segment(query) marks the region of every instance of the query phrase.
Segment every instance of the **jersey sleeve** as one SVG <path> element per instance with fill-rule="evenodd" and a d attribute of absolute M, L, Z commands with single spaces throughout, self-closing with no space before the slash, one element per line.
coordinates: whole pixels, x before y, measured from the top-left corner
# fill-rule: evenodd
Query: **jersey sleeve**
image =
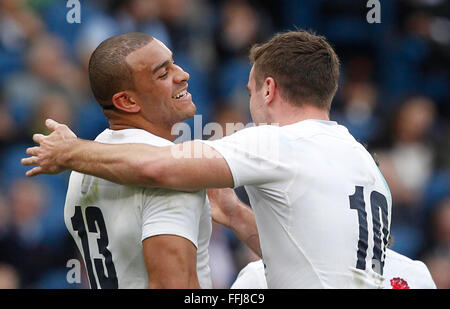
<path fill-rule="evenodd" d="M 415 262 L 414 260 L 414 265 L 410 266 L 415 268 L 414 277 L 418 283 L 418 286 L 415 288 L 422 289 L 435 289 L 437 288 L 435 283 L 426 265 L 422 261 L 416 260 Z"/>
<path fill-rule="evenodd" d="M 251 262 L 239 272 L 236 281 L 232 284 L 231 289 L 267 289 L 267 284 L 264 271 L 264 265 L 261 259 L 255 262 Z"/>
<path fill-rule="evenodd" d="M 192 193 L 186 193 L 178 191 L 162 189 L 145 189 L 143 196 L 142 221 L 142 241 L 147 238 L 153 236 L 166 234 L 171 235 L 175 235 L 186 238 L 190 241 L 198 248 L 199 221 L 205 202 L 206 195 L 204 190 Z"/>
<path fill-rule="evenodd" d="M 264 125 L 243 129 L 233 134 L 217 140 L 212 141 L 206 140 L 200 141 L 215 149 L 219 154 L 223 156 L 229 167 L 233 177 L 235 187 L 247 185 L 255 185 L 272 182 L 282 178 L 286 170 L 286 162 L 282 162 L 280 156 L 285 145 L 280 137 L 278 126 Z"/>

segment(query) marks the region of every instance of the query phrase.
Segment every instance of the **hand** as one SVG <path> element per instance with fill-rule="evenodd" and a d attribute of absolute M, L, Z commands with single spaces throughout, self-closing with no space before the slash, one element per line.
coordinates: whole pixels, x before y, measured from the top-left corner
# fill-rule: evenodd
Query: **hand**
<path fill-rule="evenodd" d="M 233 189 L 229 188 L 225 188 L 221 189 L 208 189 L 207 192 L 211 207 L 211 216 L 214 221 L 227 227 L 231 227 L 231 220 L 237 213 L 239 205 L 241 202 L 238 197 L 235 193 Z"/>
<path fill-rule="evenodd" d="M 26 154 L 31 156 L 20 160 L 23 166 L 39 165 L 26 172 L 26 176 L 30 177 L 42 174 L 57 174 L 62 172 L 67 169 L 63 166 L 62 161 L 63 156 L 70 147 L 70 143 L 77 140 L 77 136 L 66 126 L 48 118 L 45 123 L 52 133 L 47 136 L 40 134 L 33 134 L 33 140 L 40 145 L 39 146 L 27 148 Z"/>

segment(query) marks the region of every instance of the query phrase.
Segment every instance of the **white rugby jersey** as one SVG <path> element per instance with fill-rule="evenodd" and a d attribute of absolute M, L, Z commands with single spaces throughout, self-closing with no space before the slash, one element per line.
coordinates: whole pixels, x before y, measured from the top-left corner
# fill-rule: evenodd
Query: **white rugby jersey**
<path fill-rule="evenodd" d="M 262 125 L 241 130 L 231 135 L 215 141 L 203 141 L 221 154 L 229 165 L 236 187 L 245 186 L 253 209 L 260 237 L 260 243 L 269 288 L 378 288 L 382 286 L 382 271 L 386 246 L 389 234 L 392 201 L 388 187 L 375 162 L 365 148 L 352 137 L 346 128 L 334 122 L 311 119 L 284 126 Z"/>
<path fill-rule="evenodd" d="M 383 288 L 388 289 L 400 288 L 417 289 L 436 289 L 436 286 L 426 265 L 422 262 L 417 260 L 413 260 L 392 250 L 387 249 L 385 262 L 384 273 L 385 280 L 384 281 Z M 261 259 L 257 261 L 251 262 L 240 271 L 234 283 L 232 284 L 231 289 L 267 289 L 267 283 L 265 279 L 264 265 Z"/>
<path fill-rule="evenodd" d="M 384 276 L 385 278 L 383 286 L 386 289 L 435 289 L 437 288 L 427 267 L 422 261 L 417 260 L 413 260 L 392 250 L 387 249 L 386 256 L 386 261 L 384 271 Z"/>
<path fill-rule="evenodd" d="M 264 265 L 261 259 L 253 262 L 248 263 L 238 274 L 236 279 L 230 288 L 233 289 L 267 289 L 267 282 L 265 276 Z"/>
<path fill-rule="evenodd" d="M 84 258 L 91 288 L 148 288 L 148 279 L 143 252 L 142 241 L 148 237 L 164 234 L 178 235 L 191 241 L 197 248 L 197 271 L 201 288 L 212 288 L 209 264 L 208 248 L 211 232 L 210 207 L 204 190 L 193 193 L 187 193 L 166 189 L 133 187 L 120 185 L 95 177 L 73 172 L 70 178 L 64 213 L 66 225 Z M 95 139 L 99 142 L 112 144 L 135 143 L 143 143 L 155 146 L 168 146 L 174 143 L 140 129 L 127 129 L 115 131 L 107 129 Z"/>

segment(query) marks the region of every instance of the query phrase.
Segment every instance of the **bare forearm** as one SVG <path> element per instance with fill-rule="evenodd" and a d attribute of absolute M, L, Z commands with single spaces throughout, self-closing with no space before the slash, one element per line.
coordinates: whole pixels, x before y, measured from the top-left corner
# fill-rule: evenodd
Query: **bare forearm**
<path fill-rule="evenodd" d="M 193 153 L 186 152 L 184 147 L 191 151 L 195 151 L 192 142 L 164 147 L 156 147 L 145 144 L 129 144 L 113 145 L 77 139 L 68 143 L 62 157 L 62 165 L 67 169 L 75 170 L 79 172 L 96 176 L 119 184 L 150 187 L 161 187 L 185 191 L 196 191 L 203 188 L 212 187 L 233 187 L 233 180 L 228 166 L 223 158 L 208 158 L 204 156 L 197 159 Z M 180 157 L 180 153 L 186 155 Z"/>
<path fill-rule="evenodd" d="M 230 219 L 230 226 L 229 226 L 238 237 L 240 239 L 253 251 L 261 258 L 261 251 L 259 237 L 255 219 L 254 214 L 251 208 L 244 204 L 245 203 L 240 202 L 236 210 L 235 214 Z"/>
<path fill-rule="evenodd" d="M 150 164 L 152 159 L 156 161 L 161 156 L 157 154 L 163 149 L 140 144 L 134 144 L 112 145 L 78 139 L 67 145 L 65 153 L 62 154 L 60 164 L 66 168 L 83 173 L 92 175 L 121 184 L 141 186 L 153 186 L 157 185 L 156 180 L 142 173 L 143 165 Z"/>

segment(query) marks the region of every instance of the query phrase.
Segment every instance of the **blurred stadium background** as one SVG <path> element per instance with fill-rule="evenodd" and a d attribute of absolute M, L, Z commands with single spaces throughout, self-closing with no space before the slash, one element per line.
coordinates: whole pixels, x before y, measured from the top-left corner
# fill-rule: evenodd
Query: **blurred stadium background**
<path fill-rule="evenodd" d="M 450 129 L 449 125 L 450 87 L 450 3 L 444 0 L 381 0 L 381 24 L 369 24 L 366 20 L 368 9 L 364 0 L 256 0 L 252 1 L 162 0 L 81 0 L 81 23 L 67 23 L 66 16 L 68 10 L 65 0 L 0 0 L 0 288 L 87 288 L 87 282 L 83 276 L 81 283 L 69 284 L 66 279 L 68 261 L 80 256 L 64 225 L 63 212 L 68 173 L 26 179 L 19 159 L 25 155 L 25 149 L 33 144 L 31 137 L 34 132 L 47 133 L 43 123 L 48 117 L 69 125 L 81 138 L 92 139 L 107 126 L 106 120 L 90 92 L 86 68 L 90 53 L 103 39 L 120 33 L 138 31 L 153 35 L 165 43 L 174 53 L 176 62 L 192 75 L 188 85 L 204 122 L 250 122 L 246 85 L 250 68 L 247 52 L 251 44 L 268 39 L 276 32 L 298 28 L 309 29 L 326 36 L 342 60 L 340 87 L 334 101 L 331 118 L 348 127 L 354 136 L 374 153 L 390 186 L 393 197 L 392 234 L 394 238 L 393 249 L 411 258 L 423 260 L 429 268 L 439 288 L 450 288 Z M 242 267 L 255 258 L 228 229 L 214 225 L 210 248 L 213 281 L 216 288 L 228 288 Z M 246 199 L 244 190 L 238 189 L 241 198 Z"/>

